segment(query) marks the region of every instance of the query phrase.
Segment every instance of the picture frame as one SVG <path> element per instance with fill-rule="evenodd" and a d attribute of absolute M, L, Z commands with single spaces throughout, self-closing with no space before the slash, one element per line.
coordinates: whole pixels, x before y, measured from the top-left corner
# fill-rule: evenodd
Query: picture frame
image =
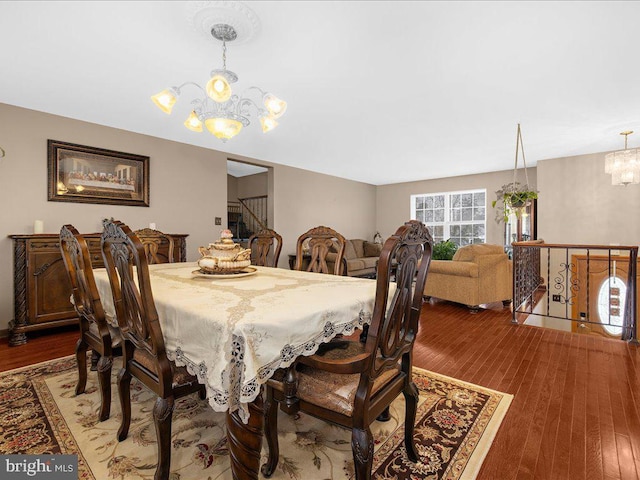
<path fill-rule="evenodd" d="M 48 201 L 138 206 L 149 207 L 149 156 L 144 156 L 48 139 Z"/>

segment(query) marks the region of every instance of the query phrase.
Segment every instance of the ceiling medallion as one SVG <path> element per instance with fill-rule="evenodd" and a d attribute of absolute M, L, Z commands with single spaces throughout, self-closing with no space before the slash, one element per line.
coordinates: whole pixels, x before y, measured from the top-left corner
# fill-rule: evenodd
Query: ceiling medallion
<path fill-rule="evenodd" d="M 214 25 L 219 24 L 223 24 L 231 26 L 238 36 L 234 40 L 234 45 L 239 45 L 250 42 L 259 34 L 261 25 L 258 17 L 250 8 L 240 2 L 230 1 L 190 1 L 187 5 L 187 17 L 190 28 L 208 41 L 211 39 L 211 32 Z"/>

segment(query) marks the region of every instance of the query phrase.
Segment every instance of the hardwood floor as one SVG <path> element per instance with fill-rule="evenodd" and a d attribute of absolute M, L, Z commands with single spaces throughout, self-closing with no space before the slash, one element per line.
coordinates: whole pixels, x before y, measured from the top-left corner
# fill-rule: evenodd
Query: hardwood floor
<path fill-rule="evenodd" d="M 414 350 L 414 365 L 439 373 L 514 395 L 514 399 L 477 478 L 481 480 L 531 480 L 636 479 L 640 476 L 640 355 L 638 348 L 625 342 L 523 325 L 510 325 L 510 312 L 499 304 L 472 316 L 464 306 L 433 301 L 424 305 L 419 335 Z M 0 371 L 18 367 L 73 353 L 78 334 L 75 329 L 31 336 L 27 346 L 9 347 L 5 338 L 0 341 Z"/>
<path fill-rule="evenodd" d="M 74 325 L 60 328 L 33 332 L 28 334 L 28 340 L 27 344 L 10 348 L 7 337 L 0 338 L 0 372 L 38 363 L 52 359 L 69 355 L 75 353 L 75 346 L 79 336 L 79 330 L 77 326 Z"/>
<path fill-rule="evenodd" d="M 414 350 L 414 364 L 433 371 L 514 395 L 514 399 L 477 478 L 486 480 L 557 479 L 638 479 L 640 472 L 640 411 L 637 397 L 640 392 L 640 354 L 638 348 L 625 342 L 530 326 L 510 324 L 510 311 L 499 306 L 471 316 L 463 307 L 445 302 L 424 305 L 419 335 Z"/>

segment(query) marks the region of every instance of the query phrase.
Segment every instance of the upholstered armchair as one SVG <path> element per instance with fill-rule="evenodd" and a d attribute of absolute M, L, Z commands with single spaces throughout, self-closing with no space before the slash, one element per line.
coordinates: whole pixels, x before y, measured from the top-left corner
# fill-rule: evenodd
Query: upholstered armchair
<path fill-rule="evenodd" d="M 433 297 L 467 305 L 471 313 L 478 313 L 480 305 L 500 301 L 506 306 L 510 304 L 512 297 L 512 263 L 501 245 L 478 244 L 459 247 L 452 260 L 432 260 L 429 273 L 424 292 L 425 297 Z"/>

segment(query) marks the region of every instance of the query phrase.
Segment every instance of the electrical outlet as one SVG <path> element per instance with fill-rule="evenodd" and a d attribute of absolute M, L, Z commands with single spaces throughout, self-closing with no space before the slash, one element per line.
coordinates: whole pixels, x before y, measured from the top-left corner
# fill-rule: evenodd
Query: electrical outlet
<path fill-rule="evenodd" d="M 561 302 L 561 295 L 557 294 L 553 294 L 555 295 L 552 295 L 552 300 L 555 302 Z"/>
<path fill-rule="evenodd" d="M 221 217 L 215 217 L 215 225 L 221 225 Z"/>

